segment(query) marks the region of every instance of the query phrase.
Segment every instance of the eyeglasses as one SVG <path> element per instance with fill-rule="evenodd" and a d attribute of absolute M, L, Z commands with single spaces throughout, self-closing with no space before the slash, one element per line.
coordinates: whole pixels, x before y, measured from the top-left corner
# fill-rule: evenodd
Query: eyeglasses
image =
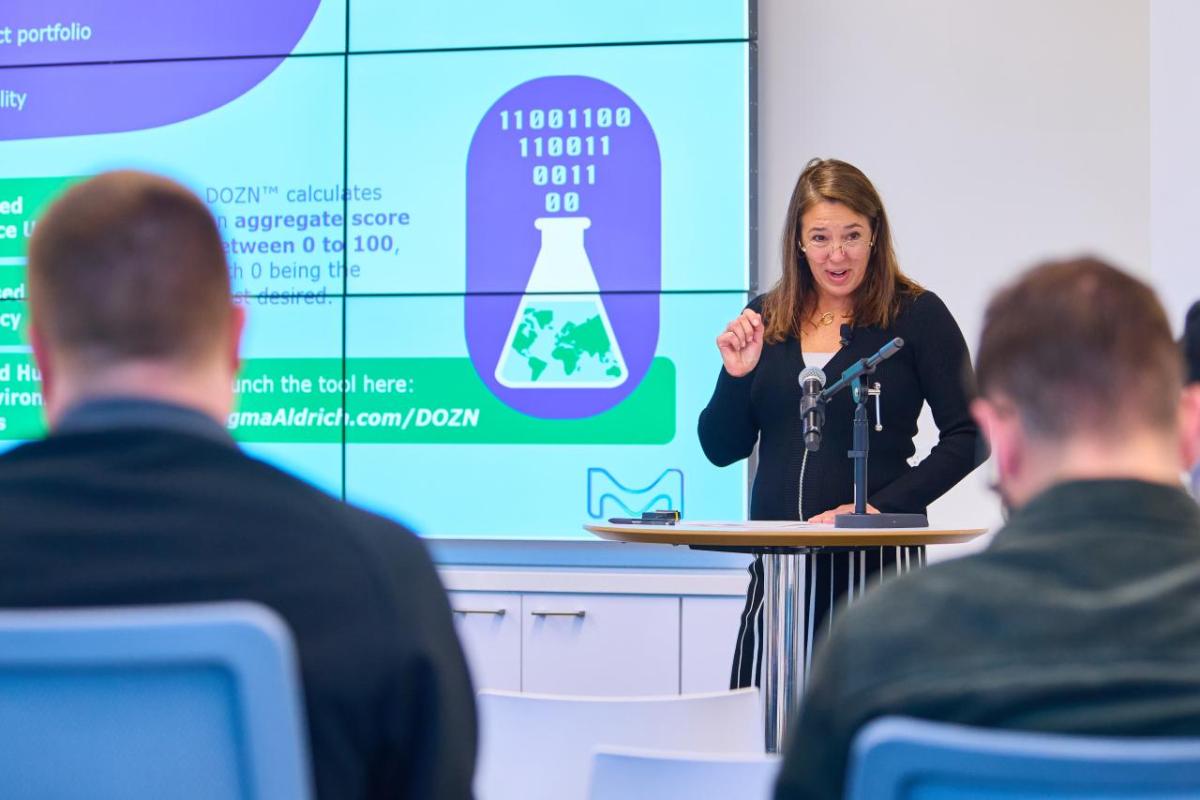
<path fill-rule="evenodd" d="M 832 239 L 821 233 L 811 234 L 807 240 L 800 243 L 801 250 L 814 257 L 823 259 L 831 256 L 834 250 L 838 248 L 846 257 L 854 257 L 874 244 L 865 239 L 861 234 L 854 232 L 847 238 L 835 244 Z"/>

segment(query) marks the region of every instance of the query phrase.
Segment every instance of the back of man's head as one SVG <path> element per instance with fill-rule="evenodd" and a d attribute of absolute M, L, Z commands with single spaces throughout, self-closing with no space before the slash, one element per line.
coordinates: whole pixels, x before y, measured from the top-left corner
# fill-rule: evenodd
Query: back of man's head
<path fill-rule="evenodd" d="M 993 445 L 1002 486 L 1017 505 L 1054 482 L 1068 478 L 1111 477 L 1178 478 L 1180 468 L 1179 433 L 1182 366 L 1167 317 L 1153 291 L 1141 281 L 1101 261 L 1088 258 L 1047 264 L 1033 269 L 994 297 L 986 312 L 977 359 L 976 375 L 981 397 L 975 410 Z"/>
<path fill-rule="evenodd" d="M 90 385 L 105 383 L 103 376 L 139 365 L 166 367 L 182 377 L 213 364 L 234 365 L 238 325 L 230 324 L 237 314 L 231 301 L 229 275 L 216 222 L 201 200 L 182 186 L 162 177 L 124 170 L 104 174 L 72 187 L 41 217 L 29 246 L 28 279 L 34 342 L 46 381 L 48 411 L 52 386 L 70 386 L 72 395 L 87 392 Z M 142 393 L 135 384 L 128 393 Z"/>

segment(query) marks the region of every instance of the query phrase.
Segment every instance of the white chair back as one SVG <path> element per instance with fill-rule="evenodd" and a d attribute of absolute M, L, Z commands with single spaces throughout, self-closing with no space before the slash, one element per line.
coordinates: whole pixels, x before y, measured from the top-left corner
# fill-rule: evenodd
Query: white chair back
<path fill-rule="evenodd" d="M 626 749 L 605 748 L 596 752 L 593 761 L 589 800 L 770 800 L 780 764 L 780 756 L 768 754 L 728 754 L 672 753 Z"/>
<path fill-rule="evenodd" d="M 480 757 L 476 785 L 479 800 L 585 800 L 592 753 L 600 745 L 702 753 L 761 753 L 764 749 L 764 731 L 757 689 L 710 694 L 639 697 L 578 697 L 483 691 L 478 694 L 480 725 Z"/>

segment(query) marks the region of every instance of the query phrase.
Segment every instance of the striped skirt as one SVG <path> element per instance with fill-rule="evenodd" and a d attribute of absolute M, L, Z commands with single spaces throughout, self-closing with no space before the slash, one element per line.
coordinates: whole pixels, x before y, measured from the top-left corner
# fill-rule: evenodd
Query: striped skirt
<path fill-rule="evenodd" d="M 802 623 L 805 629 L 812 627 L 814 648 L 818 647 L 837 611 L 882 580 L 916 569 L 925 563 L 925 548 L 921 546 L 885 547 L 851 550 L 827 550 L 805 557 L 805 598 L 811 600 L 811 607 L 807 603 Z M 762 558 L 756 554 L 749 568 L 750 581 L 735 648 L 731 676 L 731 689 L 760 686 L 763 626 L 763 594 L 764 582 Z M 806 671 L 811 655 L 807 651 L 804 655 Z"/>

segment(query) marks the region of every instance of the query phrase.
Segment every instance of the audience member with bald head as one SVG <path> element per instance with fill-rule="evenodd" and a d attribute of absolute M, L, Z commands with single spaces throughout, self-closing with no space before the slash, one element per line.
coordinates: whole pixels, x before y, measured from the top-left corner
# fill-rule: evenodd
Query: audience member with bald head
<path fill-rule="evenodd" d="M 228 271 L 216 222 L 198 197 L 169 180 L 131 171 L 95 177 L 68 190 L 39 221 L 29 248 L 28 275 L 32 343 L 42 375 L 49 436 L 0 455 L 0 505 L 6 516 L 0 536 L 0 607 L 118 606 L 241 599 L 262 603 L 283 616 L 296 640 L 304 688 L 315 785 L 320 798 L 468 798 L 476 748 L 472 691 L 444 592 L 422 543 L 401 526 L 343 503 L 240 451 L 223 426 L 232 404 L 244 312 L 231 298 Z"/>
<path fill-rule="evenodd" d="M 1011 515 L 984 552 L 932 566 L 882 585 L 844 613 L 814 666 L 777 789 L 777 798 L 841 798 L 851 740 L 870 719 L 893 714 L 986 727 L 1121 736 L 1200 736 L 1200 509 L 1179 482 L 1189 458 L 1188 432 L 1200 426 L 1200 402 L 1183 390 L 1183 367 L 1166 315 L 1151 289 L 1126 273 L 1096 260 L 1084 259 L 1038 266 L 1001 291 L 988 306 L 977 352 L 975 414 L 991 445 L 998 487 Z"/>

